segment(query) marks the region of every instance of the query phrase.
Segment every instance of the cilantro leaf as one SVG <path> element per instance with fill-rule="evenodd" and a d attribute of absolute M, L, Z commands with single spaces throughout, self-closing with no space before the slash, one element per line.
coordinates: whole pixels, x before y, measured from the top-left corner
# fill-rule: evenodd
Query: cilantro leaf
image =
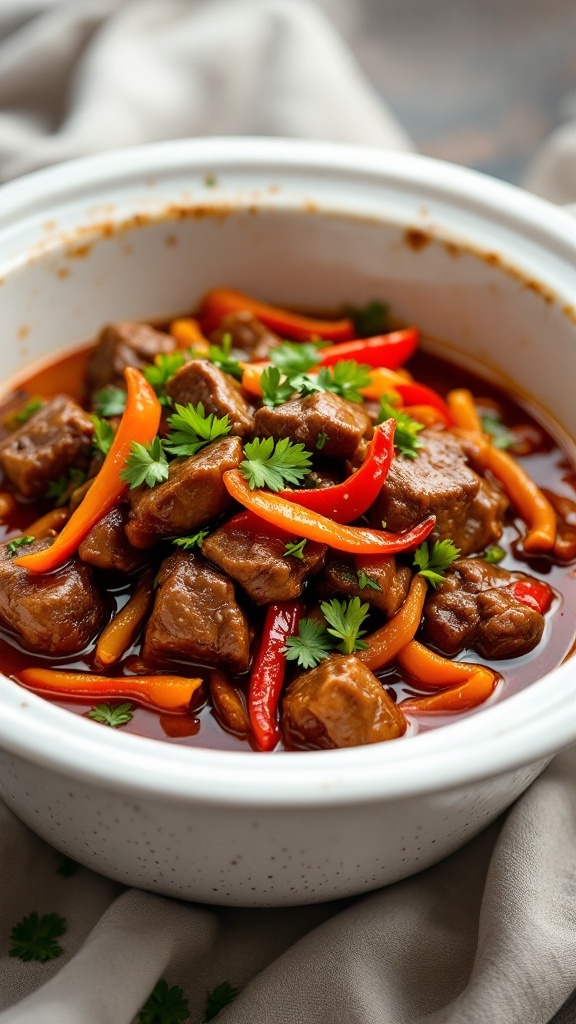
<path fill-rule="evenodd" d="M 78 487 L 86 481 L 86 474 L 82 471 L 74 468 L 56 480 L 50 482 L 46 491 L 46 498 L 54 500 L 55 507 L 61 507 L 66 504 L 72 492 Z"/>
<path fill-rule="evenodd" d="M 334 598 L 327 602 L 321 602 L 321 609 L 328 623 L 327 632 L 339 641 L 335 648 L 342 654 L 350 654 L 357 650 L 365 650 L 369 646 L 359 638 L 367 632 L 360 628 L 370 611 L 369 603 L 362 603 L 359 597 L 354 597 L 345 602 Z"/>
<path fill-rule="evenodd" d="M 370 366 L 366 364 L 360 364 L 353 360 L 342 360 L 331 367 L 321 367 L 317 377 L 317 384 L 321 389 L 331 391 L 352 402 L 363 402 L 363 397 L 360 393 L 360 389 L 368 386 L 370 382 Z"/>
<path fill-rule="evenodd" d="M 369 337 L 385 333 L 389 328 L 388 320 L 389 310 L 388 305 L 379 300 L 373 300 L 362 307 L 356 307 L 352 305 L 345 306 L 344 310 L 354 321 L 356 332 L 359 337 Z"/>
<path fill-rule="evenodd" d="M 298 389 L 285 377 L 281 373 L 275 365 L 264 369 L 260 377 L 260 385 L 262 392 L 262 400 L 264 405 L 268 407 L 274 407 L 287 401 L 295 394 Z"/>
<path fill-rule="evenodd" d="M 208 444 L 230 433 L 231 427 L 228 415 L 218 418 L 213 414 L 205 415 L 204 407 L 201 402 L 194 406 L 191 402 L 184 406 L 176 404 L 176 412 L 168 418 L 168 424 L 171 429 L 164 444 L 165 449 L 171 454 L 178 456 L 193 456 Z"/>
<path fill-rule="evenodd" d="M 285 549 L 283 557 L 291 556 L 301 560 L 304 560 L 304 548 L 307 543 L 306 538 L 301 540 L 292 542 L 288 541 L 285 545 Z"/>
<path fill-rule="evenodd" d="M 115 436 L 115 432 L 111 424 L 105 419 L 93 413 L 90 418 L 94 426 L 94 433 L 92 439 L 92 445 L 96 450 L 101 452 L 105 456 L 107 455 Z"/>
<path fill-rule="evenodd" d="M 239 995 L 239 990 L 226 981 L 224 981 L 207 994 L 204 1020 L 205 1024 L 213 1019 L 223 1008 L 231 1003 Z"/>
<path fill-rule="evenodd" d="M 244 446 L 244 452 L 247 458 L 239 466 L 240 470 L 249 483 L 250 489 L 266 487 L 273 491 L 279 491 L 285 488 L 287 484 L 299 484 L 311 471 L 311 453 L 307 451 L 302 443 L 294 444 L 287 437 L 275 443 L 273 438 L 261 439 L 257 438 Z"/>
<path fill-rule="evenodd" d="M 425 427 L 407 413 L 397 408 L 393 401 L 392 396 L 388 394 L 381 397 L 380 401 L 379 424 L 392 417 L 396 422 L 394 441 L 394 446 L 402 456 L 413 459 L 417 458 L 418 452 L 425 445 L 418 435 Z"/>
<path fill-rule="evenodd" d="M 316 446 L 315 446 L 317 450 L 322 450 L 324 447 L 327 441 L 329 441 L 329 437 L 325 432 L 320 432 L 317 437 Z"/>
<path fill-rule="evenodd" d="M 109 417 L 120 416 L 125 412 L 127 395 L 125 390 L 114 385 L 110 385 L 97 391 L 93 397 L 93 407 L 97 415 L 104 417 Z"/>
<path fill-rule="evenodd" d="M 210 532 L 209 528 L 205 528 L 192 535 L 179 537 L 175 538 L 172 543 L 184 550 L 190 550 L 196 547 L 201 548 L 203 542 Z"/>
<path fill-rule="evenodd" d="M 76 874 L 80 867 L 78 863 L 68 856 L 64 854 L 58 854 L 58 866 L 56 870 L 58 874 L 65 878 L 71 877 Z"/>
<path fill-rule="evenodd" d="M 37 912 L 32 912 L 14 926 L 10 935 L 11 946 L 9 952 L 9 957 L 18 957 L 24 962 L 36 961 L 44 962 L 57 958 L 62 955 L 63 949 L 57 941 L 66 931 L 66 920 L 57 913 L 45 914 L 40 918 Z"/>
<path fill-rule="evenodd" d="M 485 415 L 481 417 L 482 426 L 484 433 L 488 434 L 494 446 L 499 449 L 505 450 L 513 447 L 516 441 L 514 436 L 496 415 L 492 416 Z"/>
<path fill-rule="evenodd" d="M 277 367 L 289 378 L 295 375 L 305 374 L 321 361 L 320 347 L 313 342 L 294 343 L 290 342 L 285 342 L 270 351 L 270 360 Z"/>
<path fill-rule="evenodd" d="M 20 426 L 24 424 L 38 411 L 44 406 L 44 399 L 37 397 L 29 400 L 26 403 L 21 409 L 13 414 L 13 421 Z"/>
<path fill-rule="evenodd" d="M 375 579 L 369 576 L 362 570 L 357 570 L 358 587 L 362 590 L 366 588 L 381 592 L 382 588 Z"/>
<path fill-rule="evenodd" d="M 88 713 L 88 717 L 97 722 L 116 728 L 128 723 L 133 719 L 132 704 L 129 702 L 125 702 L 115 705 L 103 703 L 92 707 Z"/>
<path fill-rule="evenodd" d="M 160 438 L 156 436 L 151 443 L 147 445 L 132 441 L 130 452 L 126 460 L 126 466 L 120 473 L 120 478 L 129 484 L 131 490 L 145 483 L 151 488 L 167 480 L 169 473 L 168 461 Z"/>
<path fill-rule="evenodd" d="M 35 541 L 35 537 L 30 535 L 25 535 L 16 538 L 9 543 L 7 549 L 8 557 L 12 558 L 16 555 L 20 547 L 29 545 Z"/>
<path fill-rule="evenodd" d="M 482 558 L 489 564 L 499 564 L 506 556 L 506 551 L 502 548 L 496 545 L 492 545 L 483 552 Z"/>
<path fill-rule="evenodd" d="M 450 539 L 439 541 L 434 541 L 431 550 L 426 540 L 414 551 L 414 567 L 418 569 L 418 574 L 423 576 L 435 588 L 441 585 L 445 579 L 445 571 L 453 561 L 459 557 L 460 549 L 454 545 Z"/>
<path fill-rule="evenodd" d="M 188 1018 L 190 1013 L 188 1000 L 184 996 L 183 990 L 178 986 L 169 987 L 165 979 L 160 979 L 155 986 L 151 994 L 137 1016 L 139 1024 L 178 1024 Z"/>
<path fill-rule="evenodd" d="M 323 660 L 328 657 L 334 646 L 323 623 L 309 618 L 302 618 L 298 627 L 298 634 L 287 638 L 283 651 L 287 661 L 296 661 L 298 666 L 306 670 L 316 667 Z"/>
<path fill-rule="evenodd" d="M 165 389 L 168 382 L 183 365 L 186 361 L 186 356 L 184 352 L 179 350 L 169 353 L 159 353 L 155 358 L 153 364 L 145 367 L 142 372 L 145 378 L 155 391 L 160 401 L 164 405 L 171 405 L 171 400 L 165 393 Z"/>
<path fill-rule="evenodd" d="M 242 378 L 243 371 L 238 360 L 232 358 L 230 354 L 232 347 L 232 335 L 228 332 L 223 335 L 221 346 L 210 344 L 207 356 L 208 359 L 221 370 L 239 380 Z"/>

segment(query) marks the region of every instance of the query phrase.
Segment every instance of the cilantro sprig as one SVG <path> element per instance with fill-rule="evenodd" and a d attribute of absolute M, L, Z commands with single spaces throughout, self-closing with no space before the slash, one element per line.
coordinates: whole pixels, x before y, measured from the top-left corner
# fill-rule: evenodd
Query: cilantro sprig
<path fill-rule="evenodd" d="M 296 375 L 305 374 L 319 363 L 321 358 L 321 346 L 313 342 L 305 342 L 299 343 L 285 342 L 270 351 L 270 360 L 277 367 L 289 378 Z"/>
<path fill-rule="evenodd" d="M 169 467 L 167 458 L 160 438 L 156 436 L 150 444 L 143 444 L 136 442 L 131 443 L 130 453 L 127 458 L 125 467 L 120 473 L 120 478 L 133 489 L 145 483 L 151 488 L 167 480 L 169 475 Z"/>
<path fill-rule="evenodd" d="M 160 353 L 156 355 L 153 363 L 145 367 L 142 372 L 145 378 L 152 387 L 160 401 L 164 405 L 171 405 L 171 399 L 165 393 L 166 386 L 169 381 L 184 364 L 187 360 L 184 351 L 178 350 L 170 353 Z"/>
<path fill-rule="evenodd" d="M 370 589 L 381 592 L 382 588 L 374 578 L 369 576 L 362 570 L 358 570 L 357 575 L 358 585 L 361 590 Z"/>
<path fill-rule="evenodd" d="M 35 541 L 35 537 L 30 535 L 24 535 L 14 539 L 8 544 L 7 549 L 8 557 L 12 558 L 16 555 L 21 547 L 29 545 Z"/>
<path fill-rule="evenodd" d="M 291 542 L 291 541 L 286 542 L 283 557 L 287 557 L 289 556 L 294 557 L 300 560 L 304 560 L 304 549 L 307 543 L 307 539 L 301 539 L 303 540 Z"/>
<path fill-rule="evenodd" d="M 221 345 L 210 344 L 207 355 L 199 355 L 198 358 L 206 358 L 224 372 L 239 380 L 242 378 L 243 371 L 239 361 L 231 357 L 232 341 L 231 333 L 227 332 L 223 335 Z"/>
<path fill-rule="evenodd" d="M 176 404 L 176 411 L 168 419 L 168 424 L 171 429 L 163 446 L 168 453 L 177 456 L 193 456 L 208 444 L 230 433 L 231 427 L 228 415 L 220 418 L 211 413 L 207 415 L 202 402 L 195 405 L 189 403 L 184 406 Z"/>
<path fill-rule="evenodd" d="M 370 610 L 369 604 L 361 602 L 358 596 L 345 601 L 340 601 L 335 598 L 321 604 L 321 609 L 327 624 L 306 617 L 300 621 L 297 635 L 287 638 L 284 650 L 287 661 L 294 661 L 304 670 L 314 668 L 334 651 L 344 654 L 350 654 L 357 650 L 366 650 L 368 645 L 359 638 L 367 632 L 361 628 Z"/>
<path fill-rule="evenodd" d="M 435 541 L 431 548 L 426 540 L 415 550 L 413 566 L 418 570 L 417 574 L 423 576 L 435 589 L 445 581 L 445 572 L 452 562 L 460 556 L 460 548 L 456 547 L 450 539 Z"/>
<path fill-rule="evenodd" d="M 380 300 L 373 300 L 362 307 L 358 307 L 351 305 L 344 306 L 344 312 L 351 317 L 354 322 L 356 333 L 359 337 L 369 337 L 385 333 L 389 328 L 388 320 L 389 312 L 389 306 Z"/>
<path fill-rule="evenodd" d="M 177 986 L 169 987 L 165 979 L 160 979 L 137 1016 L 139 1024 L 179 1024 L 187 1019 L 190 1013 L 189 1004 L 181 987 Z"/>
<path fill-rule="evenodd" d="M 482 426 L 484 433 L 488 434 L 494 446 L 499 449 L 506 450 L 514 446 L 516 438 L 497 415 L 483 415 L 481 419 Z"/>
<path fill-rule="evenodd" d="M 366 364 L 360 364 L 353 360 L 342 360 L 331 367 L 321 367 L 316 379 L 316 384 L 319 389 L 330 391 L 352 402 L 362 403 L 363 399 L 359 389 L 369 386 L 370 380 L 370 366 Z"/>
<path fill-rule="evenodd" d="M 298 628 L 298 633 L 287 638 L 283 651 L 287 661 L 296 661 L 299 667 L 305 670 L 314 668 L 323 660 L 327 658 L 333 649 L 332 641 L 328 635 L 324 623 L 308 618 L 301 618 Z"/>
<path fill-rule="evenodd" d="M 418 450 L 424 447 L 424 443 L 418 435 L 424 429 L 424 425 L 413 418 L 407 413 L 397 408 L 390 394 L 381 396 L 378 422 L 381 423 L 388 419 L 393 418 L 396 422 L 394 441 L 394 447 L 404 458 L 417 459 Z"/>
<path fill-rule="evenodd" d="M 296 393 L 296 389 L 290 381 L 281 372 L 275 365 L 264 369 L 260 377 L 260 385 L 262 392 L 262 401 L 265 406 L 272 408 L 289 400 Z"/>
<path fill-rule="evenodd" d="M 20 426 L 24 425 L 32 416 L 44 406 L 44 399 L 37 397 L 28 400 L 22 408 L 13 414 L 14 423 Z"/>
<path fill-rule="evenodd" d="M 257 438 L 244 446 L 245 460 L 238 466 L 249 485 L 250 489 L 267 487 L 274 492 L 281 491 L 288 483 L 297 485 L 311 472 L 311 453 L 305 449 L 302 443 L 295 444 L 287 438 L 274 442 L 273 438 L 261 439 Z"/>
<path fill-rule="evenodd" d="M 66 931 L 66 920 L 57 913 L 44 914 L 41 918 L 35 910 L 25 917 L 13 927 L 10 936 L 11 945 L 9 951 L 9 956 L 18 958 L 25 962 L 35 961 L 44 962 L 57 958 L 63 954 L 63 948 L 57 941 Z"/>
<path fill-rule="evenodd" d="M 134 718 L 131 702 L 124 702 L 116 705 L 113 705 L 105 703 L 94 706 L 88 712 L 88 717 L 97 722 L 113 728 L 117 728 L 130 722 Z"/>
<path fill-rule="evenodd" d="M 209 528 L 205 528 L 192 535 L 178 537 L 173 540 L 173 544 L 185 550 L 191 550 L 197 547 L 201 548 L 203 542 L 210 532 Z"/>
<path fill-rule="evenodd" d="M 228 981 L 224 981 L 207 994 L 204 1020 L 205 1024 L 213 1019 L 223 1008 L 231 1003 L 239 995 L 239 990 Z"/>
<path fill-rule="evenodd" d="M 105 456 L 107 455 L 115 436 L 115 432 L 111 424 L 105 418 L 101 418 L 96 414 L 92 414 L 90 418 L 94 426 L 94 432 L 92 438 L 92 445 L 95 450 L 100 452 Z"/>
<path fill-rule="evenodd" d="M 86 474 L 82 471 L 73 467 L 68 473 L 63 475 L 56 480 L 51 481 L 48 486 L 46 492 L 46 497 L 53 500 L 55 507 L 61 507 L 65 505 L 74 490 L 85 482 L 86 478 Z"/>
<path fill-rule="evenodd" d="M 127 395 L 125 390 L 114 385 L 110 385 L 97 391 L 93 397 L 93 407 L 96 414 L 103 417 L 108 418 L 116 416 L 120 416 L 124 413 L 126 406 Z"/>

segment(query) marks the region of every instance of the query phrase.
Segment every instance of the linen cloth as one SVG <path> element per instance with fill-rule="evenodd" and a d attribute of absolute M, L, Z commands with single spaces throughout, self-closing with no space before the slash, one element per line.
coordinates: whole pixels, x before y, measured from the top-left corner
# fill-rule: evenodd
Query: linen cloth
<path fill-rule="evenodd" d="M 503 818 L 450 858 L 412 878 L 359 899 L 311 907 L 276 910 L 238 910 L 181 903 L 121 886 L 82 867 L 68 878 L 59 873 L 61 857 L 0 806 L 0 1024 L 130 1024 L 160 977 L 185 990 L 192 1024 L 203 1020 L 206 992 L 226 979 L 241 992 L 217 1019 L 224 1024 L 544 1024 L 574 1024 L 576 1016 L 576 870 L 576 752 L 562 754 Z M 48 163 L 120 145 L 200 134 L 276 134 L 410 148 L 407 136 L 371 90 L 339 36 L 317 5 L 297 0 L 0 0 L 0 178 L 4 180 Z M 10 928 L 32 910 L 60 913 L 67 921 L 63 956 L 44 965 L 8 958 Z M 576 202 L 576 126 L 566 126 L 535 161 L 527 179 L 532 188 L 561 202 Z M 337 12 L 344 18 L 351 9 L 341 0 Z"/>

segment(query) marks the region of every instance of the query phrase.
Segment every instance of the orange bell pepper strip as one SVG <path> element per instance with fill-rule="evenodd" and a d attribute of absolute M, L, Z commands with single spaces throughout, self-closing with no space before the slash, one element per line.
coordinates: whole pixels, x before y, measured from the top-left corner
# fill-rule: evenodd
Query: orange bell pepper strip
<path fill-rule="evenodd" d="M 487 700 L 493 693 L 499 680 L 498 676 L 488 668 L 480 667 L 463 682 L 434 694 L 428 696 L 415 698 L 408 698 L 400 702 L 398 706 L 403 713 L 414 715 L 425 714 L 454 714 L 473 709 Z"/>
<path fill-rule="evenodd" d="M 44 550 L 17 558 L 13 562 L 34 572 L 45 573 L 57 568 L 73 555 L 82 541 L 96 523 L 116 504 L 126 491 L 128 486 L 120 477 L 133 442 L 147 444 L 156 436 L 159 427 L 162 408 L 153 390 L 138 369 L 127 367 L 125 371 L 127 386 L 127 397 L 126 408 L 108 453 L 100 470 L 83 499 L 51 546 Z"/>
<path fill-rule="evenodd" d="M 408 674 L 420 684 L 435 689 L 445 689 L 453 684 L 464 682 L 479 670 L 479 665 L 472 663 L 460 662 L 445 658 L 415 640 L 410 640 L 396 656 L 397 662 Z"/>
<path fill-rule="evenodd" d="M 428 585 L 422 576 L 417 575 L 413 577 L 408 595 L 398 611 L 384 626 L 364 638 L 369 648 L 356 652 L 356 656 L 372 671 L 376 671 L 395 659 L 398 654 L 415 635 L 419 627 Z"/>
<path fill-rule="evenodd" d="M 240 363 L 243 371 L 242 376 L 241 385 L 244 390 L 251 395 L 257 398 L 262 398 L 262 389 L 260 383 L 260 378 L 263 370 L 273 365 L 270 361 L 262 361 L 251 363 Z"/>
<path fill-rule="evenodd" d="M 169 330 L 172 335 L 179 342 L 179 347 L 183 349 L 192 348 L 198 352 L 207 353 L 209 349 L 209 343 L 202 333 L 198 322 L 192 318 L 182 318 L 171 322 Z"/>
<path fill-rule="evenodd" d="M 274 526 L 296 536 L 326 544 L 334 549 L 355 554 L 392 554 L 414 548 L 429 535 L 437 519 L 433 514 L 411 529 L 398 534 L 361 527 L 352 527 L 341 524 L 270 492 L 250 489 L 240 470 L 230 470 L 224 473 L 223 480 L 230 495 L 247 509 Z"/>
<path fill-rule="evenodd" d="M 16 509 L 16 502 L 13 496 L 7 492 L 0 492 L 0 522 L 5 522 Z"/>
<path fill-rule="evenodd" d="M 66 699 L 90 701 L 115 698 L 128 699 L 155 710 L 184 713 L 188 711 L 192 697 L 202 684 L 202 679 L 163 675 L 112 677 L 82 672 L 70 672 L 33 667 L 18 672 L 18 679 L 24 687 L 41 696 L 51 696 Z"/>
<path fill-rule="evenodd" d="M 322 349 L 318 353 L 320 357 L 319 366 L 333 366 L 342 360 L 354 360 L 360 363 L 376 368 L 382 367 L 392 369 L 402 366 L 415 352 L 419 338 L 419 330 L 415 327 L 401 329 L 386 334 L 341 343 Z"/>
<path fill-rule="evenodd" d="M 146 616 L 151 609 L 154 601 L 153 571 L 146 571 L 138 582 L 133 594 L 123 607 L 112 619 L 100 635 L 95 649 L 94 662 L 98 668 L 106 668 L 118 661 L 133 643 Z"/>
<path fill-rule="evenodd" d="M 269 328 L 283 336 L 299 341 L 305 341 L 314 337 L 318 337 L 336 341 L 347 341 L 355 338 L 354 322 L 348 318 L 337 320 L 324 320 L 301 315 L 267 304 L 235 290 L 222 288 L 209 291 L 203 298 L 199 313 L 199 317 L 203 331 L 208 333 L 219 325 L 222 319 L 234 313 L 245 311 L 249 311 Z"/>
<path fill-rule="evenodd" d="M 472 393 L 467 389 L 454 389 L 449 392 L 447 396 L 447 404 L 455 425 L 465 430 L 483 433 L 482 423 L 477 411 Z"/>

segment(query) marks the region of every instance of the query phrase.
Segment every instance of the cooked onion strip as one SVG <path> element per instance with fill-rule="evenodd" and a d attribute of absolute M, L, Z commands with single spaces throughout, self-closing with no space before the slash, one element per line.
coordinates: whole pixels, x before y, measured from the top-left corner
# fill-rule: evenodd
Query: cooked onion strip
<path fill-rule="evenodd" d="M 368 645 L 368 649 L 356 652 L 356 656 L 372 671 L 378 670 L 396 658 L 409 641 L 413 639 L 420 624 L 427 588 L 426 580 L 421 576 L 417 575 L 413 577 L 408 595 L 398 611 L 383 627 L 363 639 Z"/>
<path fill-rule="evenodd" d="M 225 673 L 219 670 L 213 670 L 209 678 L 209 685 L 211 701 L 218 720 L 225 729 L 235 734 L 246 735 L 250 730 L 250 722 L 247 709 L 240 693 L 232 684 Z"/>
<path fill-rule="evenodd" d="M 134 592 L 126 604 L 111 621 L 99 637 L 95 652 L 95 665 L 100 668 L 105 668 L 118 661 L 133 643 L 143 623 L 153 604 L 154 596 L 153 576 L 151 572 L 146 572 L 139 580 Z"/>

